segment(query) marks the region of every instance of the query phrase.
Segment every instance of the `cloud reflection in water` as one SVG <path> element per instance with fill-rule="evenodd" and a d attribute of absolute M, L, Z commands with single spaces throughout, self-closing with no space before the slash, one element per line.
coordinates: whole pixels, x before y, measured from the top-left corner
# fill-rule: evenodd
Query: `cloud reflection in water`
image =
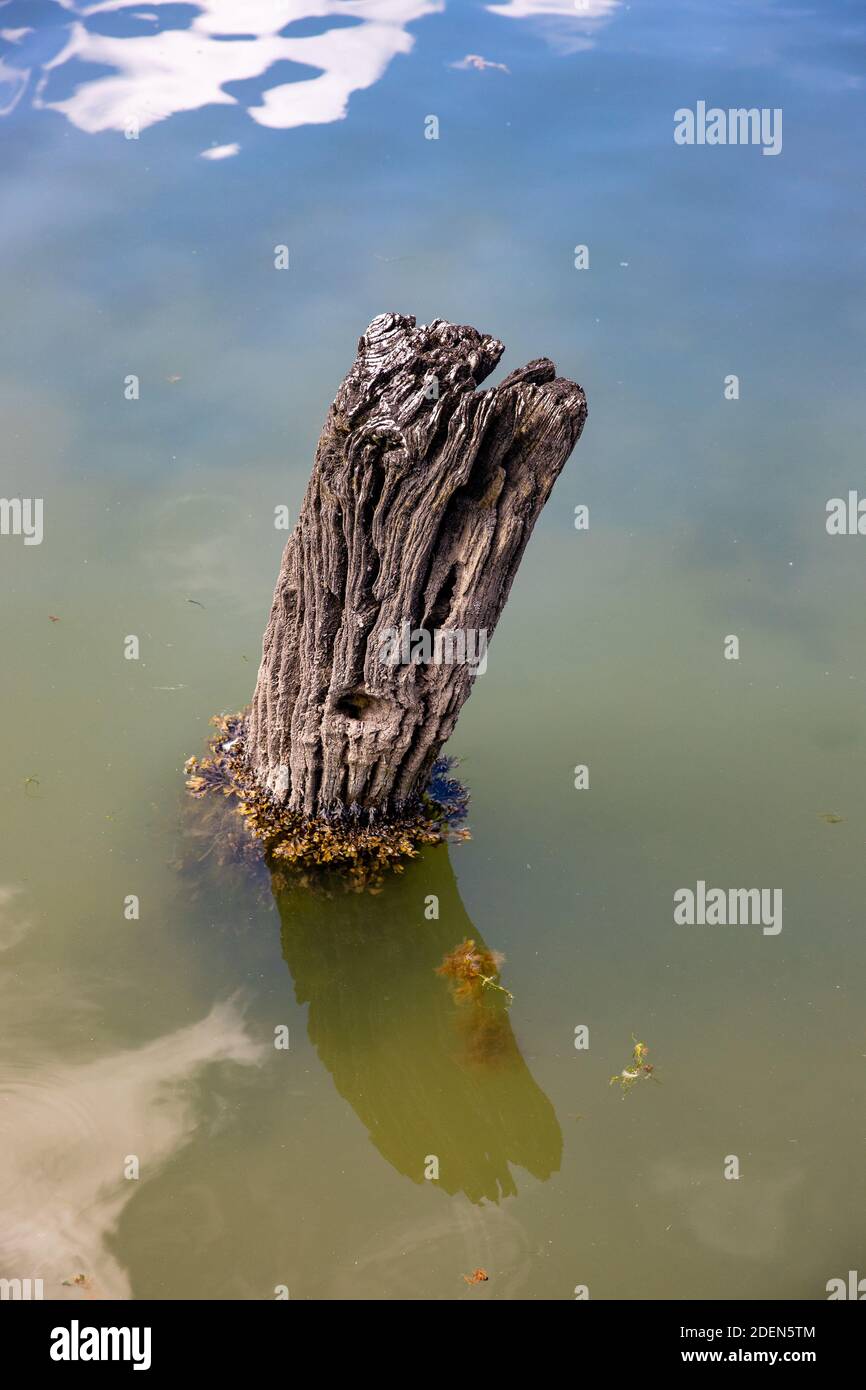
<path fill-rule="evenodd" d="M 394 56 L 410 52 L 414 41 L 406 26 L 417 19 L 444 10 L 443 0 L 271 0 L 195 0 L 196 15 L 186 28 L 165 28 L 155 33 L 112 36 L 92 31 L 85 21 L 108 12 L 120 12 L 140 26 L 142 12 L 134 0 L 106 0 L 102 3 L 80 5 L 64 0 L 64 6 L 75 16 L 62 49 L 45 64 L 33 105 L 61 112 L 77 127 L 90 133 L 108 130 L 125 131 L 134 120 L 141 130 L 175 114 L 211 105 L 243 105 L 241 99 L 224 90 L 226 84 L 263 77 L 275 64 L 289 62 L 309 68 L 312 76 L 270 86 L 245 110 L 260 125 L 282 129 L 335 121 L 345 117 L 350 95 L 379 81 Z M 51 73 L 74 61 L 113 69 L 112 73 L 82 81 L 68 98 L 52 100 L 49 93 Z M 358 20 L 349 27 L 326 27 L 324 33 L 288 38 L 281 31 L 300 20 Z"/>

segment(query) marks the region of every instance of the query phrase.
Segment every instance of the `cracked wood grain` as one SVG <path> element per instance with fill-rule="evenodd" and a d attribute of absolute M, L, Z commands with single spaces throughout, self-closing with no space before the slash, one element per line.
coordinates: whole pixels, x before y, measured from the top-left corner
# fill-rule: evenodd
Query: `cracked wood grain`
<path fill-rule="evenodd" d="M 396 628 L 494 631 L 532 530 L 587 418 L 584 392 L 544 358 L 533 360 L 487 391 L 476 388 L 495 369 L 504 349 L 495 338 L 440 320 L 416 327 L 415 318 L 388 313 L 376 317 L 359 341 L 357 355 L 328 413 L 298 521 L 283 554 L 247 726 L 246 753 L 258 781 L 282 804 L 308 815 L 397 814 L 418 797 L 472 687 L 473 671 L 465 664 L 388 664 L 382 660 L 384 634 Z"/>

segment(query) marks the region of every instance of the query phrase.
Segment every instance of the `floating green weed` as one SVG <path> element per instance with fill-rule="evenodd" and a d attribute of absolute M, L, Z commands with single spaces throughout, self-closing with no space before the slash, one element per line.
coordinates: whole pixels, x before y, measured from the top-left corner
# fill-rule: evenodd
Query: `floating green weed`
<path fill-rule="evenodd" d="M 657 1080 L 654 1075 L 654 1066 L 646 1061 L 649 1050 L 647 1044 L 639 1040 L 632 1034 L 633 1046 L 631 1064 L 618 1073 L 610 1077 L 609 1085 L 619 1084 L 624 1097 L 636 1082 L 642 1079 L 648 1079 Z"/>

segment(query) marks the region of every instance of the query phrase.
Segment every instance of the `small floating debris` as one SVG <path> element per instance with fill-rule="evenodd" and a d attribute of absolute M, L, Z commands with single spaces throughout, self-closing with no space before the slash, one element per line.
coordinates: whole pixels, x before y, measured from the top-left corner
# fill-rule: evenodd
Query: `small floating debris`
<path fill-rule="evenodd" d="M 205 610 L 205 605 L 198 601 L 188 597 L 187 601 L 188 603 L 199 607 Z"/>
<path fill-rule="evenodd" d="M 451 67 L 458 70 L 472 70 L 483 71 L 488 69 L 497 70 L 510 75 L 510 70 L 505 64 L 474 54 L 468 54 L 463 59 L 450 63 Z"/>
<path fill-rule="evenodd" d="M 479 1267 L 473 1271 L 471 1275 L 464 1275 L 462 1276 L 467 1285 L 476 1285 L 482 1282 L 488 1282 L 489 1276 L 485 1270 Z"/>
<path fill-rule="evenodd" d="M 61 1282 L 63 1286 L 78 1288 L 88 1296 L 93 1296 L 94 1291 L 94 1287 L 89 1277 L 83 1273 L 77 1273 L 62 1281 Z"/>
<path fill-rule="evenodd" d="M 609 1085 L 619 1084 L 624 1097 L 635 1083 L 641 1079 L 647 1079 L 658 1080 L 654 1076 L 654 1066 L 646 1061 L 649 1049 L 646 1043 L 641 1041 L 632 1033 L 633 1046 L 631 1066 L 624 1068 L 621 1072 L 610 1077 Z"/>
<path fill-rule="evenodd" d="M 819 813 L 819 818 L 828 824 L 835 824 L 842 823 L 846 819 L 842 816 L 835 813 L 826 812 L 824 813 Z"/>
<path fill-rule="evenodd" d="M 55 623 L 61 621 L 60 617 L 55 615 L 50 615 L 49 613 L 48 617 L 50 622 Z"/>

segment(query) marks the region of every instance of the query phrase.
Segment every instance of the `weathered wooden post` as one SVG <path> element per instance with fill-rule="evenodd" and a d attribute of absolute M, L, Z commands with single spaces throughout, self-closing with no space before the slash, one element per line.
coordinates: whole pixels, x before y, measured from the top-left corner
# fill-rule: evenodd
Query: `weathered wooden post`
<path fill-rule="evenodd" d="M 245 717 L 223 722 L 214 749 L 256 832 L 269 846 L 290 837 L 284 857 L 311 864 L 325 826 L 384 827 L 415 819 L 434 764 L 472 687 L 477 665 L 453 657 L 470 648 L 477 652 L 493 634 L 533 527 L 582 429 L 587 414 L 584 392 L 544 358 L 534 360 L 489 390 L 476 388 L 495 369 L 504 349 L 497 339 L 441 320 L 417 327 L 414 318 L 390 313 L 377 316 L 359 341 L 357 356 L 328 413 L 298 522 L 283 554 L 252 703 Z M 406 639 L 418 633 L 440 639 L 433 660 L 406 659 Z M 193 791 L 206 787 L 205 767 L 191 760 Z M 331 835 L 326 859 L 343 859 L 343 848 Z"/>
<path fill-rule="evenodd" d="M 419 629 L 493 633 L 535 522 L 582 429 L 587 410 L 582 388 L 558 377 L 549 359 L 535 360 L 489 391 L 475 390 L 497 365 L 504 346 L 489 336 L 439 320 L 417 328 L 413 318 L 387 313 L 376 317 L 358 343 L 358 354 L 329 411 L 299 519 L 284 551 L 247 727 L 247 756 L 258 782 L 292 810 L 322 816 L 353 807 L 386 815 L 403 810 L 424 788 L 436 755 L 451 733 L 472 685 L 473 671 L 466 662 L 387 663 L 389 634 Z"/>

